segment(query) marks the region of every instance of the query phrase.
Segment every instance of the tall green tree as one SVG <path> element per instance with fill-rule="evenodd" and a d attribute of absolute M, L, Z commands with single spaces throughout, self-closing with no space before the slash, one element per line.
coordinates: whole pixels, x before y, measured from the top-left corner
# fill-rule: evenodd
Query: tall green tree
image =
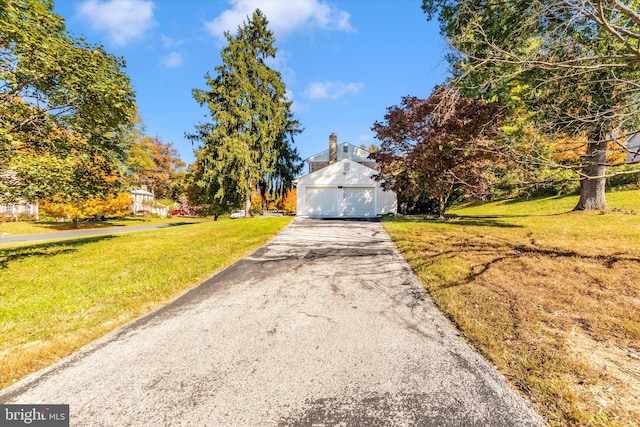
<path fill-rule="evenodd" d="M 128 76 L 124 73 L 125 61 L 110 55 L 100 46 L 91 45 L 68 34 L 62 18 L 54 13 L 52 0 L 0 0 L 0 172 L 0 194 L 4 197 L 25 197 L 35 201 L 50 198 L 78 200 L 112 192 L 117 185 L 119 174 L 126 155 L 127 144 L 124 136 L 135 116 L 135 98 Z"/>
<path fill-rule="evenodd" d="M 276 56 L 275 40 L 272 33 L 268 28 L 268 21 L 261 10 L 257 9 L 252 15 L 237 31 L 236 35 L 225 33 L 228 44 L 221 52 L 222 64 L 215 67 L 216 75 L 206 74 L 208 90 L 193 89 L 193 97 L 202 106 L 207 106 L 211 114 L 211 122 L 196 125 L 196 133 L 187 136 L 192 140 L 203 143 L 196 154 L 199 165 L 195 186 L 199 189 L 200 202 L 212 206 L 216 212 L 236 207 L 243 203 L 247 215 L 251 215 L 251 193 L 258 190 L 260 182 L 277 173 L 284 177 L 282 168 L 288 169 L 284 157 L 292 157 L 293 150 L 287 137 L 299 131 L 297 123 L 291 117 L 291 102 L 286 99 L 285 88 L 280 73 L 266 65 L 265 61 Z"/>
<path fill-rule="evenodd" d="M 297 150 L 294 145 L 295 141 L 295 136 L 302 132 L 299 122 L 293 118 L 293 114 L 289 113 L 286 127 L 276 141 L 277 159 L 273 172 L 267 174 L 261 181 L 260 185 L 262 194 L 269 192 L 273 200 L 278 200 L 283 198 L 293 187 L 293 182 L 298 175 L 302 172 L 304 164 Z"/>
<path fill-rule="evenodd" d="M 640 13 L 638 0 L 569 0 L 563 1 L 541 0 L 519 0 L 499 2 L 487 0 L 423 0 L 423 9 L 431 19 L 438 15 L 442 33 L 454 48 L 449 56 L 456 83 L 468 94 L 501 100 L 512 106 L 530 111 L 538 129 L 550 136 L 563 135 L 575 138 L 587 136 L 580 167 L 580 199 L 576 209 L 606 209 L 605 178 L 613 173 L 610 168 L 619 165 L 608 160 L 607 151 L 611 141 L 640 130 Z"/>

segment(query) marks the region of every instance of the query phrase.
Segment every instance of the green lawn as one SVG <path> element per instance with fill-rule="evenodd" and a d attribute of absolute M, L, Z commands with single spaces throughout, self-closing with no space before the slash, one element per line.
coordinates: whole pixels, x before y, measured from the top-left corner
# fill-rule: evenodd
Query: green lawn
<path fill-rule="evenodd" d="M 455 217 L 445 221 L 427 220 L 418 217 L 386 219 L 383 224 L 436 303 L 459 329 L 464 337 L 502 372 L 510 383 L 529 400 L 550 426 L 578 425 L 635 426 L 640 416 L 640 222 L 640 190 L 607 194 L 610 212 L 572 212 L 578 197 L 554 197 L 463 206 L 448 212 Z"/>
<path fill-rule="evenodd" d="M 477 204 L 470 204 L 462 205 L 454 209 L 449 210 L 448 213 L 453 214 L 469 216 L 496 215 L 506 215 L 512 217 L 519 215 L 525 215 L 529 217 L 536 215 L 548 215 L 568 213 L 573 210 L 579 200 L 577 195 L 562 196 L 543 197 L 531 199 L 519 199 Z M 626 210 L 631 211 L 640 211 L 640 190 L 632 190 L 607 193 L 606 197 L 610 209 L 614 211 Z"/>
<path fill-rule="evenodd" d="M 291 216 L 232 220 L 222 220 L 128 234 L 108 235 L 38 244 L 3 245 L 0 249 L 0 387 L 4 388 L 19 379 L 58 360 L 98 337 L 162 305 L 206 279 L 216 272 L 251 252 L 274 236 L 291 221 Z"/>

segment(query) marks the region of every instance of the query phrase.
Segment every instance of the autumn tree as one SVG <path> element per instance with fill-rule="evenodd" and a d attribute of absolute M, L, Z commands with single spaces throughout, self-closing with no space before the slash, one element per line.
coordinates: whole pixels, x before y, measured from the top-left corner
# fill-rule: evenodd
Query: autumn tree
<path fill-rule="evenodd" d="M 114 191 L 118 186 L 118 180 L 127 147 L 122 134 L 128 129 L 135 114 L 134 95 L 128 77 L 123 71 L 124 61 L 106 53 L 102 47 L 87 44 L 84 40 L 71 37 L 67 32 L 62 18 L 53 13 L 53 2 L 49 0 L 13 0 L 0 2 L 0 171 L 15 171 L 0 174 L 0 192 L 3 198 L 25 198 L 35 201 L 54 198 L 77 202 Z"/>
<path fill-rule="evenodd" d="M 582 0 L 520 0 L 507 2 L 458 0 L 423 0 L 423 9 L 431 19 L 438 15 L 442 33 L 453 48 L 448 58 L 452 66 L 455 82 L 465 93 L 490 99 L 499 99 L 513 107 L 525 107 L 539 130 L 553 140 L 555 135 L 576 139 L 587 135 L 578 171 L 580 178 L 580 199 L 576 209 L 606 209 L 605 178 L 617 173 L 610 168 L 624 163 L 607 161 L 607 152 L 611 142 L 621 148 L 627 136 L 640 130 L 640 12 L 636 1 Z"/>
<path fill-rule="evenodd" d="M 370 153 L 374 153 L 378 151 L 378 146 L 374 144 L 370 144 L 369 148 L 368 146 L 367 148 L 366 144 L 361 144 L 359 147 L 360 149 L 368 151 Z"/>
<path fill-rule="evenodd" d="M 95 197 L 76 203 L 70 202 L 66 200 L 56 199 L 53 201 L 46 201 L 42 203 L 41 209 L 49 215 L 58 218 L 71 219 L 73 228 L 78 228 L 78 220 L 94 218 L 101 216 L 112 218 L 124 217 L 130 213 L 130 207 L 132 203 L 132 197 L 130 193 L 126 192 L 120 192 L 120 193 L 108 195 L 104 197 Z"/>
<path fill-rule="evenodd" d="M 148 179 L 155 194 L 158 198 L 172 198 L 173 184 L 179 173 L 186 165 L 181 159 L 178 152 L 173 146 L 171 142 L 164 143 L 158 136 L 152 138 L 154 150 L 153 151 L 153 158 L 156 165 L 155 169 L 150 175 Z"/>
<path fill-rule="evenodd" d="M 174 183 L 181 171 L 186 165 L 180 158 L 178 151 L 174 148 L 172 142 L 164 143 L 159 136 L 152 137 L 144 136 L 139 140 L 132 143 L 129 150 L 126 167 L 127 180 L 130 186 L 147 185 L 158 199 L 167 198 L 165 199 L 177 198 L 173 191 Z"/>
<path fill-rule="evenodd" d="M 417 199 L 424 195 L 438 200 L 438 214 L 443 218 L 449 197 L 458 190 L 466 194 L 480 196 L 487 194 L 491 177 L 491 171 L 501 163 L 500 150 L 494 140 L 500 133 L 498 128 L 505 116 L 505 109 L 497 102 L 489 103 L 476 99 L 460 97 L 456 89 L 449 86 L 437 86 L 427 100 L 414 97 L 404 97 L 400 106 L 388 107 L 384 122 L 376 122 L 372 128 L 381 144 L 380 149 L 373 156 L 381 168 L 383 185 L 396 191 L 401 197 Z"/>
<path fill-rule="evenodd" d="M 207 106 L 211 114 L 211 122 L 199 124 L 189 138 L 202 144 L 196 154 L 199 167 L 195 176 L 197 180 L 194 187 L 203 205 L 208 205 L 216 212 L 233 209 L 243 204 L 247 215 L 251 215 L 251 194 L 259 188 L 259 184 L 275 176 L 284 177 L 290 167 L 284 159 L 294 153 L 287 138 L 297 129 L 297 123 L 291 117 L 291 102 L 286 99 L 285 88 L 280 73 L 266 65 L 265 61 L 276 56 L 275 40 L 264 15 L 258 8 L 253 14 L 237 31 L 236 35 L 225 33 L 228 44 L 221 52 L 222 64 L 215 67 L 216 76 L 206 75 L 208 90 L 193 89 L 194 99 L 202 106 Z"/>
<path fill-rule="evenodd" d="M 297 209 L 297 189 L 292 189 L 287 192 L 285 196 L 281 199 L 280 204 L 280 209 L 286 212 L 291 213 L 295 213 Z"/>

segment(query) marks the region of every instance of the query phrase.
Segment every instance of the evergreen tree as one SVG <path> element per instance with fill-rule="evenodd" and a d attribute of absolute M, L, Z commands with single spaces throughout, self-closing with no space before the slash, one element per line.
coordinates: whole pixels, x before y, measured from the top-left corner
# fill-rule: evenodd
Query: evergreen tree
<path fill-rule="evenodd" d="M 278 156 L 274 171 L 263 178 L 262 193 L 269 192 L 273 200 L 281 200 L 293 187 L 293 182 L 298 175 L 302 172 L 304 164 L 297 150 L 293 145 L 295 135 L 303 132 L 298 121 L 293 119 L 291 112 L 286 127 L 278 139 L 276 144 L 278 152 Z"/>
<path fill-rule="evenodd" d="M 211 122 L 198 124 L 195 133 L 187 136 L 192 140 L 203 143 L 196 153 L 199 165 L 194 184 L 198 190 L 200 202 L 210 207 L 213 212 L 225 211 L 244 203 L 246 215 L 251 215 L 251 194 L 259 188 L 260 183 L 276 172 L 278 165 L 283 165 L 282 156 L 288 156 L 295 164 L 297 153 L 289 144 L 287 137 L 300 132 L 297 122 L 291 119 L 291 102 L 286 100 L 285 89 L 280 73 L 265 64 L 265 59 L 275 57 L 274 38 L 264 14 L 258 8 L 240 28 L 235 36 L 225 32 L 228 44 L 221 52 L 222 64 L 215 67 L 216 77 L 206 74 L 208 90 L 193 89 L 194 99 L 202 106 L 207 105 L 211 113 Z"/>

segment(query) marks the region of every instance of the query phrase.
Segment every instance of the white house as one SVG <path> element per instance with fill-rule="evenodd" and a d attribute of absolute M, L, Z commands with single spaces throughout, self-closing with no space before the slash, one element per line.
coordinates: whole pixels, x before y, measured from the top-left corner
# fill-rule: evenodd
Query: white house
<path fill-rule="evenodd" d="M 373 218 L 397 211 L 397 195 L 392 191 L 385 191 L 373 177 L 379 173 L 375 168 L 375 162 L 364 156 L 368 152 L 348 144 L 337 145 L 335 134 L 331 134 L 330 139 L 330 147 L 327 151 L 314 156 L 308 159 L 311 172 L 295 181 L 297 189 L 297 215 L 302 217 L 323 218 Z M 341 150 L 344 154 L 343 158 L 339 159 L 338 154 Z M 326 163 L 319 168 L 319 163 Z"/>
<path fill-rule="evenodd" d="M 38 203 L 20 198 L 16 200 L 10 197 L 10 194 L 5 194 L 0 199 L 6 198 L 12 201 L 0 202 L 0 221 L 14 221 L 37 220 L 39 217 L 39 207 Z M 0 172 L 0 179 L 3 183 L 7 183 L 9 187 L 19 184 L 20 180 L 14 170 L 9 169 Z"/>
<path fill-rule="evenodd" d="M 132 196 L 132 205 L 131 209 L 133 214 L 143 213 L 141 212 L 147 211 L 151 212 L 151 210 L 154 205 L 154 194 L 150 192 L 145 189 L 137 189 L 130 191 Z"/>
<path fill-rule="evenodd" d="M 39 217 L 39 205 L 36 203 L 30 203 L 21 199 L 14 203 L 4 204 L 0 204 L 0 221 L 32 220 L 37 220 Z"/>
<path fill-rule="evenodd" d="M 143 188 L 130 191 L 132 198 L 132 204 L 131 209 L 132 213 L 136 215 L 145 213 L 146 212 L 164 217 L 169 213 L 169 207 L 155 201 L 153 192 L 148 192 L 145 185 Z"/>

